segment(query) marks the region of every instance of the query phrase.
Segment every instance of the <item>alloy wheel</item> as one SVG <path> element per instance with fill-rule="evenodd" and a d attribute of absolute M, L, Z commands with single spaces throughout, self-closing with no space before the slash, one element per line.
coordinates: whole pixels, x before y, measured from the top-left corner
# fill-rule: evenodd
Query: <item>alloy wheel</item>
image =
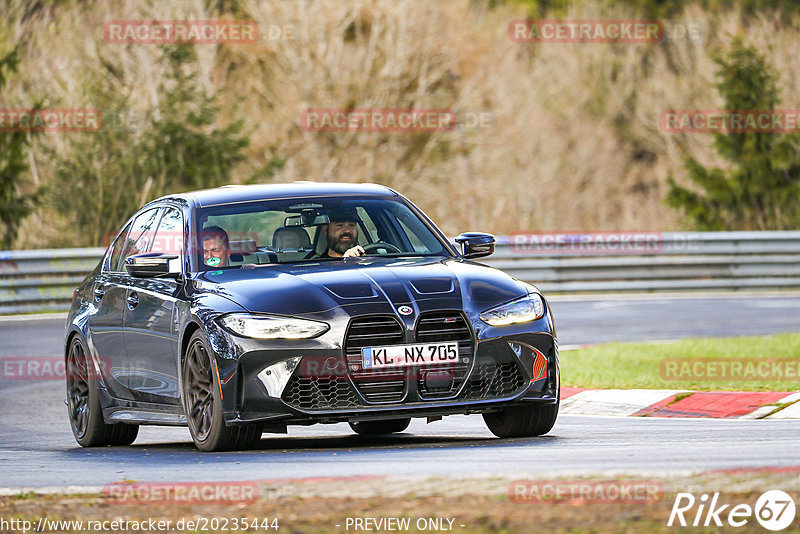
<path fill-rule="evenodd" d="M 213 414 L 213 381 L 209 364 L 209 358 L 202 343 L 197 341 L 192 344 L 187 355 L 186 364 L 188 371 L 187 381 L 185 387 L 187 411 L 187 417 L 194 428 L 197 439 L 202 442 L 207 438 L 212 426 Z"/>
<path fill-rule="evenodd" d="M 86 435 L 89 421 L 89 377 L 86 356 L 81 342 L 76 338 L 70 346 L 67 361 L 67 400 L 70 422 L 76 437 L 81 438 Z"/>

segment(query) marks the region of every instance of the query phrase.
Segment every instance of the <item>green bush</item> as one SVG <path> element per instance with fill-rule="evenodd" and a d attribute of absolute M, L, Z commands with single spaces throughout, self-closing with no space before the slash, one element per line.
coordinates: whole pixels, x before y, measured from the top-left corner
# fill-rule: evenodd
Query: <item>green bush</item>
<path fill-rule="evenodd" d="M 31 192 L 26 193 L 22 191 L 24 179 L 29 170 L 28 153 L 31 137 L 34 133 L 21 131 L 17 132 L 6 132 L 0 131 L 0 221 L 3 227 L 0 237 L 0 249 L 8 249 L 12 246 L 17 237 L 21 222 L 34 210 L 41 200 L 43 188 L 36 188 Z M 0 59 L 0 93 L 1 95 L 10 74 L 16 72 L 19 64 L 19 49 L 15 48 Z M 35 108 L 41 107 L 38 103 Z"/>
<path fill-rule="evenodd" d="M 57 209 L 71 220 L 79 234 L 77 243 L 101 245 L 137 209 L 147 201 L 169 193 L 201 188 L 216 187 L 231 182 L 231 174 L 235 167 L 245 159 L 244 151 L 249 144 L 249 136 L 243 132 L 243 120 L 233 119 L 223 126 L 217 126 L 219 110 L 213 97 L 199 90 L 194 74 L 189 73 L 196 58 L 193 47 L 187 45 L 164 47 L 163 60 L 169 64 L 169 73 L 162 82 L 159 93 L 163 96 L 156 108 L 142 115 L 146 118 L 132 125 L 130 120 L 114 120 L 134 116 L 126 99 L 110 86 L 97 88 L 95 98 L 104 113 L 104 124 L 100 131 L 82 134 L 63 157 L 56 155 L 56 193 L 54 200 Z"/>
<path fill-rule="evenodd" d="M 800 159 L 797 150 L 799 137 L 795 134 L 755 133 L 737 133 L 715 134 L 715 147 L 719 155 L 729 163 L 729 169 L 706 168 L 693 158 L 687 158 L 685 166 L 693 188 L 680 187 L 671 176 L 668 181 L 670 189 L 666 200 L 670 206 L 682 210 L 693 226 L 700 230 L 765 230 L 796 229 L 800 224 Z M 765 58 L 753 48 L 744 45 L 741 39 L 735 39 L 729 51 L 715 59 L 720 68 L 717 87 L 724 98 L 726 110 L 775 110 L 779 102 L 776 78 Z"/>

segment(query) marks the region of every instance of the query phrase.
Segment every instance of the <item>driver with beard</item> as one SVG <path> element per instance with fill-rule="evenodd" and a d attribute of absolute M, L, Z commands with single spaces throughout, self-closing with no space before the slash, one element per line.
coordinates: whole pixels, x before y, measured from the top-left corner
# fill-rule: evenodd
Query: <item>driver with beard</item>
<path fill-rule="evenodd" d="M 350 208 L 344 207 L 331 212 L 329 216 L 330 223 L 322 226 L 322 230 L 326 233 L 327 237 L 328 248 L 326 252 L 318 257 L 343 258 L 361 256 L 365 254 L 365 250 L 361 246 L 357 244 L 359 231 L 358 224 L 361 220 L 354 208 Z"/>

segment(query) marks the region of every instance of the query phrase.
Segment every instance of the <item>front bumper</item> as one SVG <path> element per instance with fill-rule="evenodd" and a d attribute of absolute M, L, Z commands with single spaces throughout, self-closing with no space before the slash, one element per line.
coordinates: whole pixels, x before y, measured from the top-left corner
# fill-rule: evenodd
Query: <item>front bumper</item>
<path fill-rule="evenodd" d="M 222 360 L 220 370 L 225 421 L 229 425 L 259 424 L 276 427 L 400 417 L 434 417 L 453 414 L 483 413 L 513 405 L 529 403 L 553 404 L 558 402 L 559 388 L 558 349 L 556 339 L 547 331 L 530 331 L 534 323 L 507 335 L 478 340 L 460 348 L 463 365 L 459 367 L 411 367 L 403 370 L 402 375 L 372 376 L 354 371 L 342 348 L 322 341 L 306 340 L 301 346 L 264 348 L 249 342 L 235 362 Z M 279 397 L 271 397 L 258 375 L 267 367 L 277 362 L 297 356 L 303 357 Z M 428 372 L 438 372 L 438 388 L 430 388 Z"/>

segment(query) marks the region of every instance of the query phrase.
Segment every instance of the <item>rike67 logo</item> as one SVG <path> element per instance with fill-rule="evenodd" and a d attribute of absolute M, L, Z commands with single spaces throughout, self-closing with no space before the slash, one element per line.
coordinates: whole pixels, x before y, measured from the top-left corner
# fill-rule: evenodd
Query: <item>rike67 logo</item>
<path fill-rule="evenodd" d="M 711 496 L 703 493 L 698 499 L 691 493 L 682 492 L 677 494 L 668 522 L 666 526 L 723 527 L 741 527 L 746 525 L 754 518 L 762 527 L 771 531 L 780 531 L 791 525 L 796 515 L 796 505 L 791 496 L 780 490 L 770 490 L 759 496 L 754 506 L 745 503 L 733 504 L 720 502 L 720 493 L 715 493 Z"/>

